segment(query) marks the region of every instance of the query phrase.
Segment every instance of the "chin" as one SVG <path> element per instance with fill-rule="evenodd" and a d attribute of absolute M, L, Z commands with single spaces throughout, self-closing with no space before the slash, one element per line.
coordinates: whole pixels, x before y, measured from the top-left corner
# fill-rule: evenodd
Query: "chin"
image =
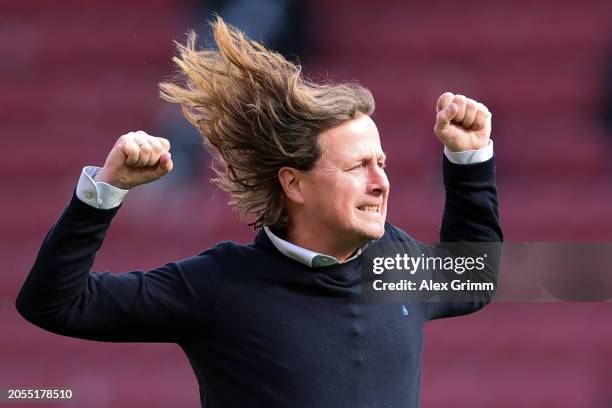
<path fill-rule="evenodd" d="M 385 226 L 386 214 L 384 209 L 382 213 L 370 214 L 365 214 L 358 212 L 351 222 L 353 233 L 361 238 L 361 240 L 367 242 L 379 239 L 385 234 Z"/>
<path fill-rule="evenodd" d="M 383 237 L 385 232 L 383 226 L 383 228 L 369 235 L 368 238 L 371 240 L 375 240 L 379 239 Z"/>
<path fill-rule="evenodd" d="M 370 241 L 380 239 L 385 234 L 384 221 L 381 225 L 373 226 L 365 228 L 363 226 L 356 231 L 365 241 Z"/>

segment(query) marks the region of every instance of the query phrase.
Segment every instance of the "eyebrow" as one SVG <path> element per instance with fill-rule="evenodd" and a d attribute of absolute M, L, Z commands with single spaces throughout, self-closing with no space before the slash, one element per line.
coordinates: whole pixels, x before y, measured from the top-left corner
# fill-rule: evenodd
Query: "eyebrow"
<path fill-rule="evenodd" d="M 352 159 L 351 158 L 351 162 L 360 162 L 367 161 L 371 160 L 371 156 L 367 155 L 367 156 L 356 157 Z M 378 154 L 376 155 L 376 159 L 377 161 L 382 159 L 384 161 L 388 160 L 387 159 L 387 157 L 385 153 L 384 152 L 380 154 Z"/>

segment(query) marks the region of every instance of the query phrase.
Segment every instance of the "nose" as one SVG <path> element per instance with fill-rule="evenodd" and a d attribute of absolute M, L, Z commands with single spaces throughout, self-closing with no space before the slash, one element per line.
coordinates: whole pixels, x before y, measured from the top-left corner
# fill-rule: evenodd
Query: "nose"
<path fill-rule="evenodd" d="M 378 196 L 383 194 L 387 192 L 389 188 L 389 182 L 384 169 L 375 164 L 368 173 L 369 174 L 368 187 L 368 192 L 373 193 Z"/>

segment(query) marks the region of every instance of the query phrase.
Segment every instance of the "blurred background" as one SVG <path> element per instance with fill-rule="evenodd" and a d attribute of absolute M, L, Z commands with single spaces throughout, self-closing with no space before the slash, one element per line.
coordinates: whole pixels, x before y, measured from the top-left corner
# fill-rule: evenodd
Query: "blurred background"
<path fill-rule="evenodd" d="M 101 165 L 118 136 L 139 129 L 172 139 L 175 170 L 168 179 L 130 191 L 93 269 L 117 272 L 151 268 L 199 253 L 221 239 L 249 243 L 255 232 L 236 220 L 223 193 L 209 185 L 208 157 L 197 136 L 174 107 L 157 98 L 157 84 L 174 72 L 170 60 L 175 53 L 172 40 L 183 41 L 189 28 L 199 32 L 202 47 L 209 41 L 206 22 L 213 12 L 301 64 L 313 80 L 355 80 L 372 89 L 377 105 L 375 116 L 389 160 L 388 171 L 392 186 L 389 220 L 420 240 L 435 241 L 440 224 L 444 194 L 441 181 L 441 146 L 433 134 L 435 100 L 447 89 L 484 102 L 493 113 L 493 136 L 497 158 L 502 220 L 507 241 L 612 241 L 612 3 L 608 0 L 423 1 L 297 0 L 154 1 L 79 0 L 13 2 L 0 0 L 0 16 L 0 204 L 2 280 L 0 291 L 0 388 L 69 387 L 80 401 L 46 406 L 131 407 L 199 407 L 197 384 L 188 362 L 177 346 L 165 344 L 111 344 L 76 340 L 47 333 L 27 323 L 14 311 L 14 299 L 32 264 L 43 237 L 68 202 L 84 165 Z M 432 322 L 426 328 L 421 397 L 422 407 L 612 407 L 612 308 L 610 303 L 495 303 L 476 315 Z"/>

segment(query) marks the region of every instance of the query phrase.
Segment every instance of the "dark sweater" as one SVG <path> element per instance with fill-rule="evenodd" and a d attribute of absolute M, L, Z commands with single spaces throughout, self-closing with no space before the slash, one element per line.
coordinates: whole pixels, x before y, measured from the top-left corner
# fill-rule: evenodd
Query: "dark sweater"
<path fill-rule="evenodd" d="M 95 256 L 118 209 L 104 210 L 93 208 L 74 197 L 46 237 L 34 265 L 17 298 L 17 310 L 30 322 L 52 332 L 86 339 L 121 342 L 176 342 L 184 350 L 198 378 L 202 407 L 418 407 L 423 325 L 429 319 L 470 313 L 482 307 L 485 303 L 414 303 L 403 305 L 395 303 L 365 303 L 359 298 L 361 256 L 342 264 L 313 269 L 280 254 L 262 230 L 248 246 L 225 241 L 198 255 L 146 272 L 140 271 L 118 274 L 90 272 Z M 474 165 L 454 165 L 444 158 L 444 179 L 447 195 L 440 238 L 445 241 L 500 241 L 502 237 L 498 216 L 494 159 Z M 404 232 L 388 223 L 382 241 L 415 241 Z"/>

